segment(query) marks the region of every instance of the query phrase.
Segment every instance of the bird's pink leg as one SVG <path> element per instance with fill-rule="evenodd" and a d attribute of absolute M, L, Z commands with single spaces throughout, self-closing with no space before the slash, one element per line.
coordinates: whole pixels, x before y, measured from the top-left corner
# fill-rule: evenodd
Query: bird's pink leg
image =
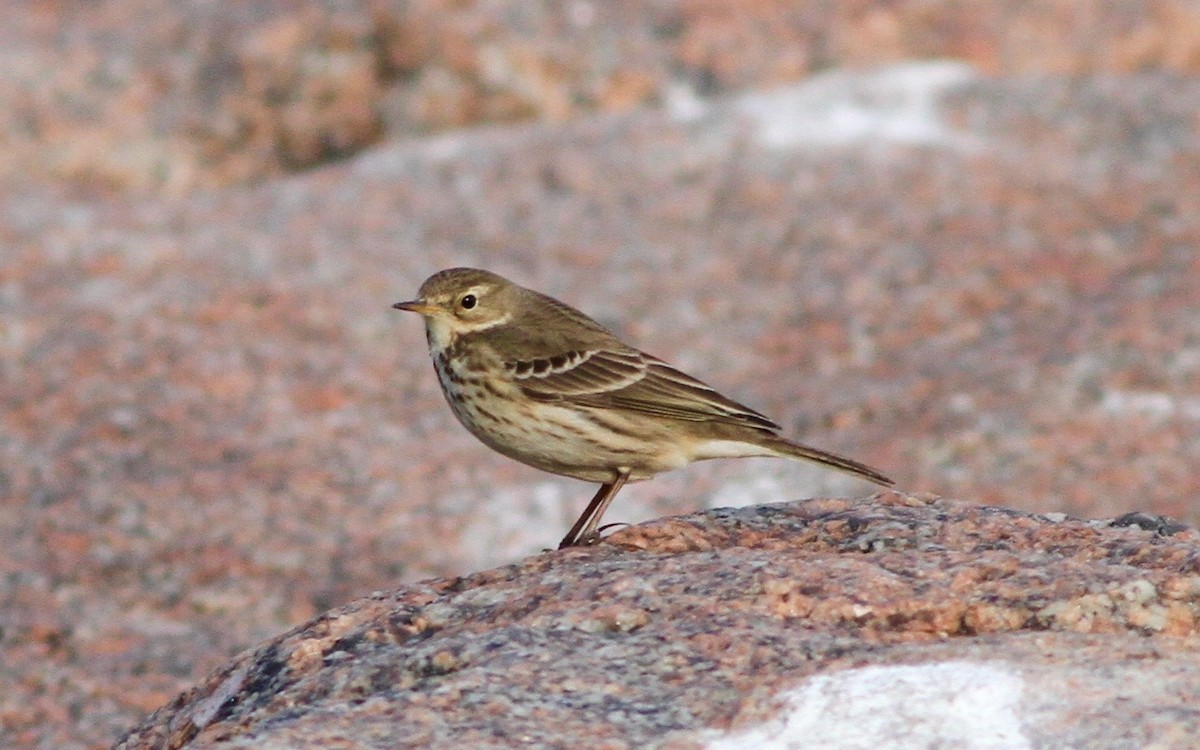
<path fill-rule="evenodd" d="M 593 544 L 597 540 L 596 529 L 602 516 L 613 499 L 629 478 L 630 472 L 623 469 L 612 483 L 603 483 L 584 511 L 561 542 L 558 548 L 562 549 L 573 546 Z"/>

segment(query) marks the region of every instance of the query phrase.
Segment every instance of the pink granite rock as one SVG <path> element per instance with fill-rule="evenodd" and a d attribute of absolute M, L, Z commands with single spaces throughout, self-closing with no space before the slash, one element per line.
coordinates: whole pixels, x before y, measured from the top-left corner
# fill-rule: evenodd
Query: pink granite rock
<path fill-rule="evenodd" d="M 1135 0 L 1115 9 L 1101 3 L 1058 0 L 1032 7 L 1018 0 L 931 5 L 921 0 L 797 5 L 789 2 L 591 2 L 538 4 L 512 0 L 483 4 L 438 0 L 387 0 L 299 3 L 228 0 L 219 4 L 142 0 L 100 3 L 12 3 L 0 33 L 0 144 L 0 178 L 63 180 L 91 190 L 177 191 L 258 181 L 357 154 L 382 140 L 485 123 L 537 120 L 552 122 L 664 103 L 682 88 L 709 95 L 796 82 L 818 71 L 844 67 L 858 68 L 915 59 L 954 58 L 1000 75 L 1200 71 L 1200 15 L 1189 0 Z"/>
<path fill-rule="evenodd" d="M 823 747 L 1128 747 L 1132 736 L 1160 748 L 1190 748 L 1200 725 L 1190 707 L 1200 696 L 1196 625 L 1200 612 L 1200 534 L 1188 529 L 1166 536 L 1150 531 L 888 492 L 859 500 L 817 500 L 672 518 L 618 531 L 597 547 L 545 553 L 502 568 L 385 591 L 332 611 L 240 655 L 148 718 L 116 746 L 125 749 L 238 747 L 447 748 L 471 747 L 791 747 L 805 737 Z"/>
<path fill-rule="evenodd" d="M 1200 368 L 1197 84 L 1195 15 L 1190 3 L 898 3 L 720 6 L 709 3 L 182 3 L 7 3 L 0 31 L 0 690 L 0 746 L 57 748 L 100 747 L 239 651 L 369 591 L 503 565 L 555 543 L 592 489 L 538 473 L 487 452 L 455 424 L 436 389 L 418 325 L 388 308 L 436 268 L 464 263 L 489 267 L 575 303 L 632 339 L 779 419 L 789 434 L 885 467 L 910 491 L 932 491 L 992 505 L 1106 518 L 1140 510 L 1197 524 Z M 703 464 L 624 490 L 610 520 L 633 521 L 708 507 L 867 491 L 800 464 L 752 460 Z M 972 618 L 1009 621 L 1013 610 L 978 608 Z"/>

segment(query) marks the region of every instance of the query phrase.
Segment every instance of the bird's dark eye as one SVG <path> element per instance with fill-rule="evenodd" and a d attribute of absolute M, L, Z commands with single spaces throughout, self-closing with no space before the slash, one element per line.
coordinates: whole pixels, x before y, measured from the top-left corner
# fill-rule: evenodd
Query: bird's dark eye
<path fill-rule="evenodd" d="M 477 305 L 477 299 L 475 295 L 471 294 L 464 295 L 460 301 L 461 308 L 469 310 L 472 309 Z"/>

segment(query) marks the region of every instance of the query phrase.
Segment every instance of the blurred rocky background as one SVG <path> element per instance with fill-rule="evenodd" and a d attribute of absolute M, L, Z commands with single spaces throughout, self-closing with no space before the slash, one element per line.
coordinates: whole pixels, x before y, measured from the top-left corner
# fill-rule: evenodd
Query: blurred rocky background
<path fill-rule="evenodd" d="M 97 748 L 237 652 L 333 606 L 410 580 L 467 573 L 552 546 L 593 491 L 494 456 L 456 425 L 440 398 L 417 320 L 388 309 L 439 267 L 481 265 L 576 304 L 639 344 L 775 417 L 790 435 L 880 466 L 908 489 L 1029 510 L 1108 518 L 1134 509 L 1199 521 L 1200 400 L 1200 12 L 1192 2 L 564 2 L 0 2 L 0 734 L 6 747 Z M 867 492 L 869 488 L 797 463 L 756 460 L 701 465 L 624 490 L 608 520 L 633 520 L 715 506 Z"/>

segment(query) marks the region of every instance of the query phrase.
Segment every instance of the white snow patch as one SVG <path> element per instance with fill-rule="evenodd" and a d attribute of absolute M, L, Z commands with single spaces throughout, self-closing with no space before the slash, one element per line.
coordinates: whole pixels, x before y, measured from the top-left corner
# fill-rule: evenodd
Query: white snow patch
<path fill-rule="evenodd" d="M 1161 419 L 1178 416 L 1190 419 L 1200 419 L 1200 397 L 1179 397 L 1169 393 L 1154 391 L 1137 391 L 1117 389 L 1111 389 L 1105 392 L 1100 404 L 1101 412 L 1117 415 L 1138 415 L 1152 418 Z"/>
<path fill-rule="evenodd" d="M 462 555 L 476 568 L 492 567 L 555 546 L 576 516 L 563 521 L 570 513 L 567 508 L 579 508 L 575 513 L 582 512 L 593 490 L 581 483 L 551 480 L 534 484 L 499 488 L 489 494 L 487 505 L 468 516 L 462 535 Z"/>
<path fill-rule="evenodd" d="M 970 147 L 973 140 L 964 133 L 955 131 L 938 116 L 938 102 L 945 95 L 977 78 L 976 72 L 967 64 L 954 61 L 933 61 L 900 64 L 869 72 L 835 71 L 816 76 L 800 84 L 743 96 L 738 100 L 737 111 L 755 122 L 758 141 L 767 148 L 789 150 L 810 147 L 846 146 L 873 142 Z"/>
<path fill-rule="evenodd" d="M 676 81 L 667 85 L 664 97 L 664 107 L 669 116 L 678 122 L 685 123 L 695 122 L 708 114 L 712 107 L 697 94 L 694 88 L 686 83 Z"/>
<path fill-rule="evenodd" d="M 412 165 L 440 165 L 463 160 L 470 152 L 474 144 L 472 138 L 475 133 L 482 132 L 483 127 L 475 130 L 457 130 L 421 138 L 412 138 L 366 150 L 353 161 L 353 170 L 358 174 L 365 177 L 388 176 L 412 169 Z"/>
<path fill-rule="evenodd" d="M 777 458 L 742 459 L 735 463 L 722 462 L 722 482 L 704 499 L 707 508 L 738 507 L 798 500 L 802 498 L 825 496 L 836 497 L 868 494 L 878 489 L 869 482 L 812 462 L 790 461 Z"/>
<path fill-rule="evenodd" d="M 932 664 L 904 666 L 875 666 L 820 675 L 807 680 L 785 697 L 785 708 L 779 717 L 756 727 L 738 733 L 715 733 L 704 746 L 708 750 L 799 750 L 806 747 L 827 750 L 924 750 L 941 746 L 961 750 L 1026 750 L 1033 746 L 1023 733 L 1017 708 L 1023 692 L 1023 679 L 1012 669 L 1000 662 L 955 661 Z"/>
<path fill-rule="evenodd" d="M 736 481 L 727 481 L 711 494 L 707 501 L 708 508 L 737 507 L 778 502 L 795 498 L 796 492 L 793 485 L 776 474 L 764 473 Z"/>

